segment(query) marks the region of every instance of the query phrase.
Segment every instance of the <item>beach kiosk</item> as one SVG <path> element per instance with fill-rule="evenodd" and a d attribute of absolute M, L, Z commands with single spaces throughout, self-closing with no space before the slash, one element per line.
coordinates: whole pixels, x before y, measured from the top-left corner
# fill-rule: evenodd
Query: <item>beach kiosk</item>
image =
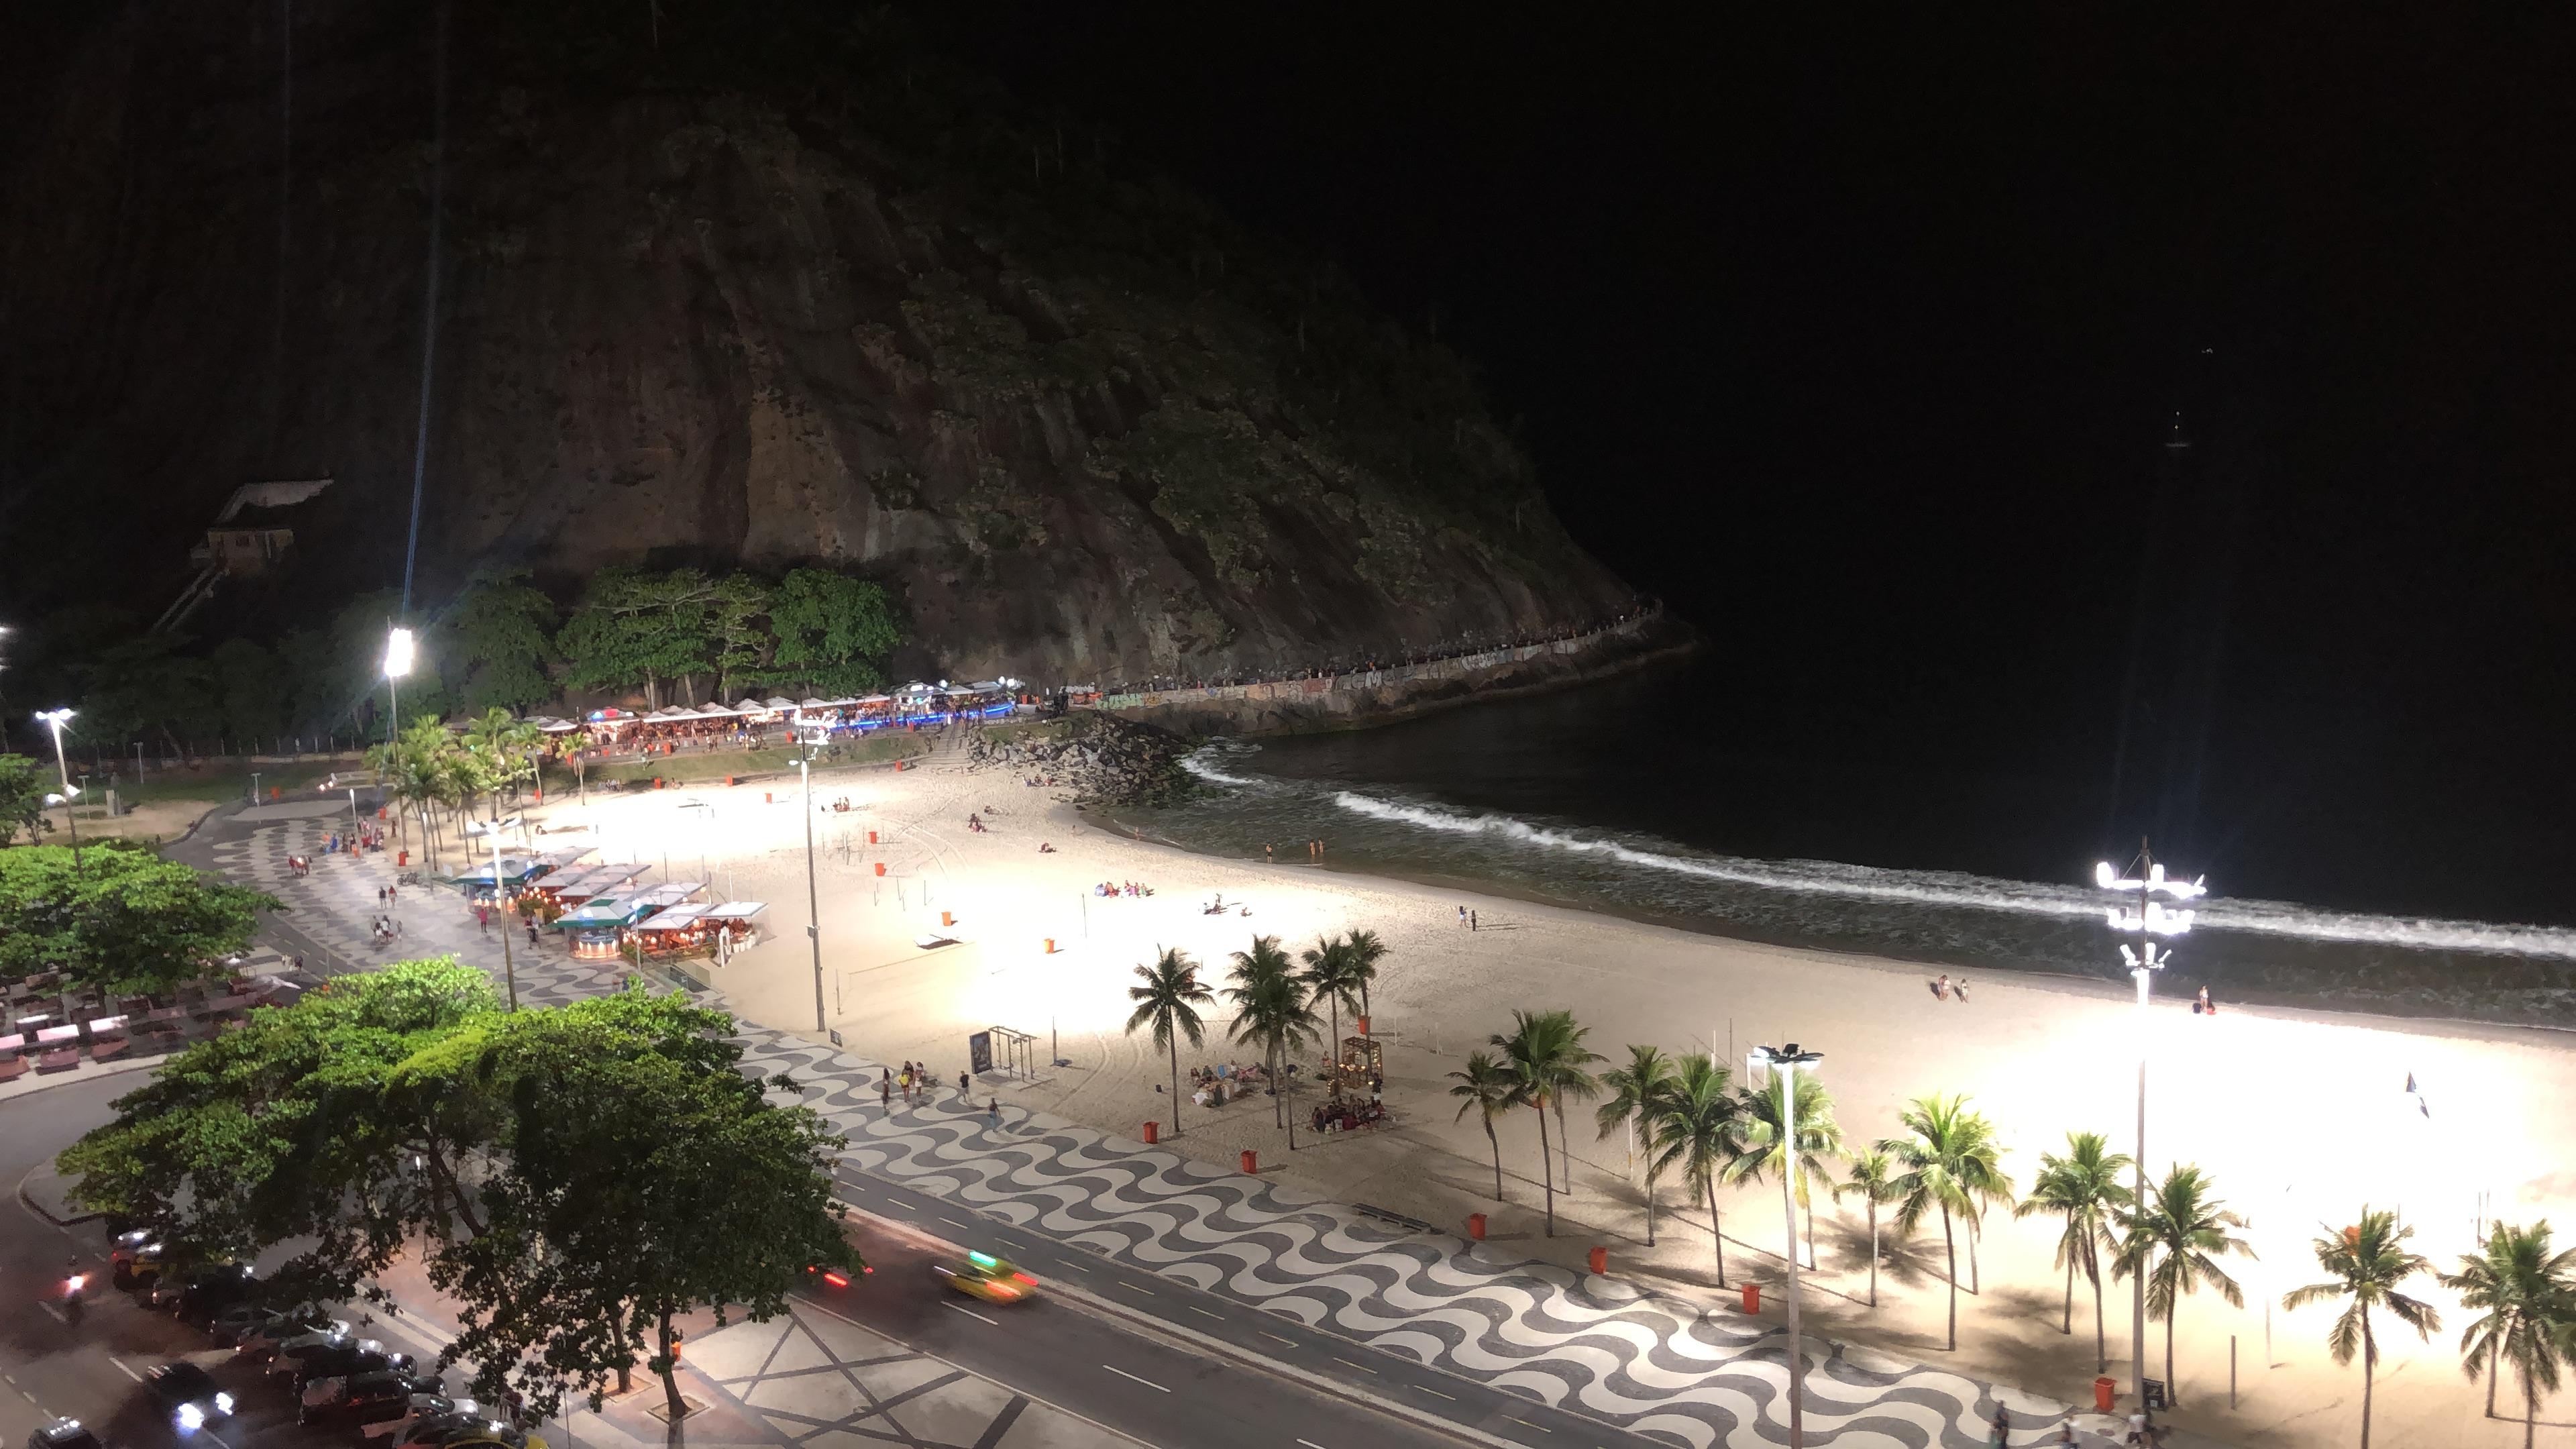
<path fill-rule="evenodd" d="M 646 888 L 618 897 L 600 896 L 566 913 L 552 924 L 570 938 L 573 957 L 584 960 L 607 960 L 619 957 L 627 930 L 675 906 L 683 905 L 704 889 L 704 884 L 684 882 Z"/>

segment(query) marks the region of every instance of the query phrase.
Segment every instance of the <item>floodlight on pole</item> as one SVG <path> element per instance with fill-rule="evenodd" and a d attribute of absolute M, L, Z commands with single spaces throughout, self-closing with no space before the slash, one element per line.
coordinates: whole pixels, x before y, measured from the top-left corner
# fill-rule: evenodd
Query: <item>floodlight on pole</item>
<path fill-rule="evenodd" d="M 61 780 L 61 795 L 75 858 L 76 875 L 82 871 L 83 866 L 77 834 L 76 816 L 73 803 L 80 792 L 69 780 L 63 736 L 63 726 L 76 715 L 69 707 L 36 713 L 35 720 L 50 726 L 57 753 L 58 769 Z"/>
<path fill-rule="evenodd" d="M 799 764 L 802 793 L 809 902 L 809 923 L 807 932 L 811 949 L 818 1033 L 829 1032 L 825 1010 L 822 961 L 819 940 L 819 903 L 816 879 L 812 829 L 814 814 L 810 775 L 811 750 L 823 737 L 819 731 L 800 743 Z"/>
<path fill-rule="evenodd" d="M 1782 1075 L 1781 1145 L 1783 1152 L 1782 1182 L 1787 1242 L 1788 1285 L 1789 1443 L 1792 1449 L 1803 1449 L 1803 1357 L 1800 1322 L 1801 1296 L 1797 1247 L 1796 1181 L 1800 1156 L 1796 1132 L 1795 1085 L 1798 1070 L 1821 1062 L 1822 1053 L 1803 1050 L 1793 1041 L 1784 1047 L 1756 1046 L 1748 1052 L 1748 1072 L 1766 1066 Z"/>
<path fill-rule="evenodd" d="M 2139 1022 L 2137 1143 L 2133 1164 L 2136 1209 L 2143 1213 L 2147 1199 L 2146 1105 L 2148 1056 L 2147 1013 L 2154 976 L 2170 964 L 2173 955 L 2153 938 L 2186 935 L 2197 913 L 2193 909 L 2170 909 L 2155 898 L 2161 894 L 2179 901 L 2196 899 L 2206 893 L 2205 876 L 2186 882 L 2169 878 L 2163 865 L 2154 861 L 2146 841 L 2142 839 L 2138 857 L 2125 877 L 2106 862 L 2096 864 L 2095 883 L 2099 888 L 2131 894 L 2137 905 L 2117 904 L 2105 909 L 2110 929 L 2143 937 L 2137 948 L 2121 942 L 2120 954 L 2135 983 Z M 2145 1273 L 2133 1275 L 2133 1403 L 2145 1403 L 2146 1315 Z"/>
<path fill-rule="evenodd" d="M 415 662 L 416 649 L 412 630 L 394 625 L 389 630 L 383 664 L 383 672 L 389 686 L 388 745 L 399 739 L 398 680 L 409 673 Z"/>

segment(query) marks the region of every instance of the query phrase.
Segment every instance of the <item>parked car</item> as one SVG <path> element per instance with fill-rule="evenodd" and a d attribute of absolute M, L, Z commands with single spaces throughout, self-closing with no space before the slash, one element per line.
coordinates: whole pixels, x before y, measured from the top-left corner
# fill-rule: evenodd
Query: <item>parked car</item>
<path fill-rule="evenodd" d="M 497 1418 L 466 1416 L 453 1416 L 416 1426 L 402 1444 L 427 1449 L 547 1449 L 545 1441 Z"/>
<path fill-rule="evenodd" d="M 440 1386 L 438 1379 L 409 1370 L 384 1370 L 335 1378 L 314 1380 L 303 1392 L 298 1417 L 300 1423 L 341 1422 L 363 1424 L 404 1417 L 415 1395 L 435 1392 Z"/>
<path fill-rule="evenodd" d="M 301 1353 L 282 1351 L 280 1359 L 268 1369 L 271 1375 L 289 1379 L 298 1393 L 316 1380 L 389 1370 L 411 1370 L 417 1366 L 411 1355 L 388 1351 L 379 1339 L 353 1339 L 345 1335 L 338 1335 Z"/>
<path fill-rule="evenodd" d="M 350 1334 L 351 1326 L 347 1320 L 330 1317 L 322 1310 L 310 1304 L 291 1310 L 270 1310 L 267 1316 L 255 1319 L 236 1335 L 235 1342 L 240 1355 L 258 1362 L 276 1358 L 286 1344 L 308 1337 L 325 1337 Z"/>
<path fill-rule="evenodd" d="M 157 1233 L 147 1229 L 135 1229 L 120 1234 L 111 1242 L 111 1282 L 120 1289 L 132 1289 L 150 1281 L 162 1272 L 165 1264 L 166 1250 Z"/>
<path fill-rule="evenodd" d="M 182 1276 L 184 1287 L 177 1300 L 177 1315 L 182 1322 L 206 1326 L 222 1310 L 251 1300 L 261 1286 L 255 1268 L 247 1264 L 226 1264 L 192 1271 Z"/>
<path fill-rule="evenodd" d="M 55 1419 L 36 1430 L 27 1441 L 27 1449 L 101 1449 L 100 1442 L 93 1432 L 76 1419 Z"/>
<path fill-rule="evenodd" d="M 147 1391 L 183 1434 L 189 1434 L 215 1420 L 230 1417 L 234 1408 L 233 1395 L 220 1389 L 205 1368 L 182 1360 L 166 1363 L 149 1371 L 143 1379 Z"/>
<path fill-rule="evenodd" d="M 405 1412 L 391 1430 L 386 1442 L 390 1447 L 405 1444 L 415 1428 L 429 1422 L 489 1417 L 491 1409 L 471 1398 L 462 1398 L 434 1392 L 413 1394 Z"/>

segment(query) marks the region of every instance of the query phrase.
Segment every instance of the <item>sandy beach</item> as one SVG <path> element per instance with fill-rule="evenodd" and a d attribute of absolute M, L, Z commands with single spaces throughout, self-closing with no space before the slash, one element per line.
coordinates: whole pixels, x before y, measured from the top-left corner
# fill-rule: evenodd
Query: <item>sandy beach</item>
<path fill-rule="evenodd" d="M 2175 1327 L 2176 1423 L 2229 1443 L 2292 1446 L 2351 1443 L 2358 1426 L 2361 1366 L 2333 1366 L 2323 1341 L 2335 1309 L 2279 1310 L 2282 1292 L 2319 1278 L 2308 1242 L 2370 1206 L 2399 1208 L 2438 1269 L 2472 1247 L 2478 1219 L 2569 1221 L 2576 1180 L 2562 1147 L 2565 1102 L 2576 1101 L 2576 1044 L 2539 1032 L 2237 1008 L 2198 1018 L 2180 1001 L 2158 1003 L 2142 1029 L 2125 983 L 1973 973 L 1968 1001 L 1935 1001 L 1917 964 L 1742 943 L 1589 913 L 1337 872 L 1310 864 L 1303 839 L 1278 841 L 1275 862 L 1218 860 L 1128 838 L 1000 767 L 971 772 L 951 748 L 912 768 L 817 775 L 813 821 L 824 961 L 823 1015 L 854 1051 L 924 1063 L 953 1087 L 970 1032 L 998 1025 L 1035 1035 L 1043 1080 L 1001 1089 L 1006 1099 L 1137 1137 L 1149 1119 L 1192 1157 L 1231 1165 L 1246 1147 L 1281 1181 L 1458 1229 L 1477 1210 L 1511 1249 L 1572 1266 L 1606 1245 L 1612 1272 L 1719 1304 L 1707 1213 L 1676 1180 L 1662 1183 L 1654 1249 L 1625 1134 L 1596 1139 L 1588 1106 L 1573 1108 L 1573 1192 L 1559 1191 L 1556 1236 L 1543 1237 L 1537 1121 L 1526 1111 L 1499 1125 L 1507 1203 L 1494 1203 L 1492 1158 L 1475 1118 L 1456 1122 L 1444 1075 L 1522 1008 L 1571 1008 L 1605 1058 L 1645 1041 L 1675 1053 L 1715 1050 L 1739 1072 L 1748 1046 L 1793 1041 L 1826 1054 L 1818 1075 L 1855 1143 L 1891 1134 L 1905 1101 L 1930 1092 L 1962 1092 L 1997 1123 L 2019 1184 L 2076 1129 L 2133 1149 L 2140 1038 L 2150 1050 L 2149 1166 L 2199 1163 L 2261 1257 L 2227 1263 L 2246 1294 L 2242 1309 L 2206 1292 L 2186 1302 Z M 1353 926 L 1376 930 L 1390 946 L 1372 1004 L 1392 1121 L 1372 1132 L 1286 1141 L 1263 1097 L 1173 1115 L 1166 1058 L 1124 1028 L 1132 968 L 1166 946 L 1191 952 L 1221 990 L 1229 957 L 1259 932 L 1295 950 Z M 1868 1238 L 1862 1204 L 1817 1196 L 1806 1311 L 1813 1330 L 2069 1399 L 2089 1398 L 2094 1369 L 2091 1290 L 2078 1281 L 2073 1335 L 2061 1333 L 2065 1286 L 2053 1220 L 1988 1217 L 1970 1295 L 1964 1235 L 1959 1350 L 1946 1353 L 1939 1226 L 1884 1248 L 1877 1309 L 1866 1306 Z M 734 1009 L 768 1025 L 814 1035 L 817 986 L 807 943 L 804 814 L 793 780 L 554 801 L 540 813 L 548 844 L 595 842 L 601 860 L 641 860 L 726 898 L 767 901 L 766 938 L 718 973 Z M 2459 1373 L 2455 1297 L 2425 1276 L 2409 1288 L 2442 1308 L 2446 1327 L 2428 1345 L 2385 1325 L 2373 1428 L 2381 1443 L 2518 1444 L 2519 1420 L 2483 1420 L 2484 1391 Z M 1720 1192 L 1729 1280 L 1782 1285 L 1782 1205 L 1777 1183 Z M 2127 1385 L 2128 1285 L 2107 1289 L 2112 1375 Z M 1258 1058 L 1224 1043 L 1221 1003 L 1189 1065 Z M 1101 881 L 1146 883 L 1151 898 L 1094 897 Z M 2151 1325 L 2149 1376 L 2162 1376 L 2162 1324 Z M 915 941 L 934 931 L 959 943 L 925 951 Z"/>

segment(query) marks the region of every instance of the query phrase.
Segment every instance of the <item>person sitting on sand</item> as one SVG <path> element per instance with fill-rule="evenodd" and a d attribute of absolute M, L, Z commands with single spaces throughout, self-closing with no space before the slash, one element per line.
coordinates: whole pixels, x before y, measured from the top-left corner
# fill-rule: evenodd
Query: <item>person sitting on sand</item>
<path fill-rule="evenodd" d="M 1968 999 L 1968 984 L 1964 977 L 1951 985 L 1952 993 L 1956 1000 L 1962 1004 L 1966 1003 Z"/>
<path fill-rule="evenodd" d="M 1055 853 L 1054 847 L 1049 842 L 1042 842 L 1039 848 L 1039 853 Z"/>
<path fill-rule="evenodd" d="M 1937 1000 L 1947 1000 L 1950 989 L 1950 979 L 1945 972 L 1937 980 L 1927 983 L 1931 992 Z"/>

